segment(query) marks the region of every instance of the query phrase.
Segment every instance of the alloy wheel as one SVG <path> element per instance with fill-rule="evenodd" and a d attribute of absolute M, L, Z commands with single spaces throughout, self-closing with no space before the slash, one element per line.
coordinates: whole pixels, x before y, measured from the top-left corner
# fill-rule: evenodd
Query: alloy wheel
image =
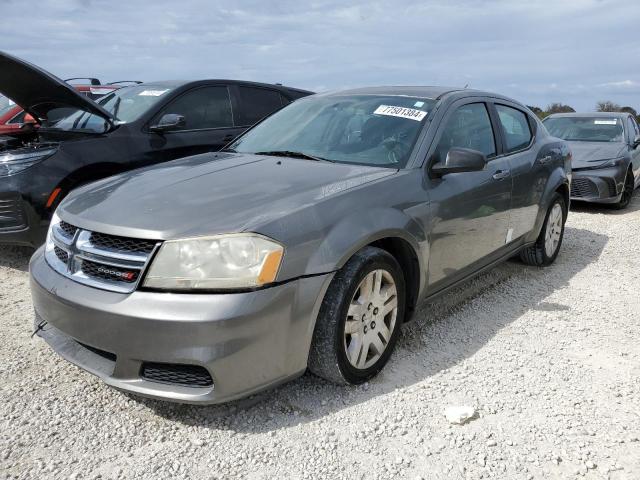
<path fill-rule="evenodd" d="M 545 252 L 548 257 L 552 257 L 555 253 L 559 245 L 563 227 L 563 211 L 562 207 L 559 203 L 555 203 L 549 215 L 545 236 Z"/>
<path fill-rule="evenodd" d="M 343 343 L 347 359 L 352 366 L 360 370 L 369 368 L 377 362 L 383 354 L 388 346 L 395 328 L 398 311 L 398 300 L 397 287 L 391 274 L 387 270 L 379 269 L 367 274 L 360 283 L 350 303 L 344 328 Z"/>

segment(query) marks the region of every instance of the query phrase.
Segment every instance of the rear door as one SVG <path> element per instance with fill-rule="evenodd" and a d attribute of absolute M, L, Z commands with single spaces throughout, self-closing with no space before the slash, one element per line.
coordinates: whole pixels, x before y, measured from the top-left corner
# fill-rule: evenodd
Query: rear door
<path fill-rule="evenodd" d="M 539 207 L 539 201 L 541 197 L 552 167 L 554 163 L 551 158 L 554 152 L 538 151 L 535 147 L 535 129 L 537 125 L 524 110 L 515 105 L 504 102 L 491 105 L 500 133 L 502 144 L 503 155 L 509 163 L 512 176 L 513 186 L 510 226 L 507 238 L 508 242 L 515 241 L 532 230 L 537 218 Z"/>
<path fill-rule="evenodd" d="M 491 260 L 492 255 L 504 247 L 508 228 L 512 186 L 509 161 L 500 155 L 500 144 L 485 101 L 473 100 L 463 100 L 453 104 L 449 109 L 440 127 L 429 156 L 431 165 L 437 161 L 443 161 L 451 148 L 458 147 L 478 150 L 489 159 L 484 171 L 448 174 L 441 178 L 428 179 L 426 187 L 431 200 L 433 218 L 430 236 L 429 283 L 434 292 L 456 281 Z"/>
<path fill-rule="evenodd" d="M 149 132 L 154 150 L 162 153 L 161 157 L 162 161 L 213 151 L 217 151 L 244 130 L 234 125 L 234 113 L 232 108 L 230 91 L 227 85 L 200 86 L 190 90 L 173 99 L 156 114 L 150 125 L 157 123 L 164 114 L 178 114 L 185 117 L 185 126 L 161 133 Z"/>

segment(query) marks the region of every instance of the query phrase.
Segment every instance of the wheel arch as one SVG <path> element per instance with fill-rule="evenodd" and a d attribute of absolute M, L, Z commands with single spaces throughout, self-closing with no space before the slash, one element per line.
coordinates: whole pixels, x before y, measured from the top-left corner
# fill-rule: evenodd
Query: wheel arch
<path fill-rule="evenodd" d="M 107 162 L 102 162 L 83 166 L 70 172 L 56 185 L 56 189 L 60 189 L 59 193 L 56 197 L 53 203 L 53 209 L 66 196 L 74 189 L 87 183 L 120 173 L 125 170 L 122 164 Z"/>
<path fill-rule="evenodd" d="M 317 249 L 311 255 L 307 263 L 306 273 L 311 274 L 340 270 L 354 254 L 366 246 L 378 247 L 390 253 L 398 262 L 402 268 L 407 288 L 407 314 L 404 318 L 410 318 L 425 286 L 426 271 L 428 264 L 428 244 L 424 230 L 414 219 L 397 209 L 378 208 L 367 211 L 354 213 L 333 226 Z"/>

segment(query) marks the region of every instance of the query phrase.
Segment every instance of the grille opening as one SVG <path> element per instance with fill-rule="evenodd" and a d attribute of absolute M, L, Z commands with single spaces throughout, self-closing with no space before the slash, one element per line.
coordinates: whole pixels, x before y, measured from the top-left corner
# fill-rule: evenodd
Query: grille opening
<path fill-rule="evenodd" d="M 55 254 L 58 259 L 65 264 L 69 263 L 68 262 L 69 255 L 66 251 L 62 249 L 55 245 L 54 250 Z"/>
<path fill-rule="evenodd" d="M 68 222 L 61 221 L 58 226 L 58 227 L 65 237 L 69 238 L 73 238 L 77 230 L 77 227 L 67 223 Z"/>
<path fill-rule="evenodd" d="M 91 235 L 90 240 L 94 247 L 120 252 L 133 253 L 141 253 L 150 254 L 153 250 L 156 244 L 155 241 L 122 237 L 93 232 Z"/>
<path fill-rule="evenodd" d="M 83 260 L 81 266 L 81 272 L 89 277 L 99 279 L 116 282 L 135 283 L 137 280 L 140 273 L 138 270 L 132 269 L 127 269 L 108 265 L 85 260 Z"/>
<path fill-rule="evenodd" d="M 23 228 L 27 226 L 26 218 L 23 212 L 21 199 L 16 197 L 17 198 L 0 198 L 0 229 L 5 229 L 10 230 Z"/>
<path fill-rule="evenodd" d="M 570 195 L 575 198 L 584 197 L 599 197 L 599 192 L 597 187 L 594 182 L 586 178 L 573 178 L 571 185 L 571 191 Z"/>
<path fill-rule="evenodd" d="M 79 344 L 83 347 L 101 357 L 107 360 L 114 362 L 116 361 L 116 355 L 110 352 L 99 349 L 80 342 L 76 342 Z"/>
<path fill-rule="evenodd" d="M 147 380 L 155 382 L 182 386 L 191 387 L 209 387 L 213 385 L 213 381 L 208 371 L 203 367 L 194 365 L 157 363 L 145 362 L 141 368 L 141 377 Z"/>

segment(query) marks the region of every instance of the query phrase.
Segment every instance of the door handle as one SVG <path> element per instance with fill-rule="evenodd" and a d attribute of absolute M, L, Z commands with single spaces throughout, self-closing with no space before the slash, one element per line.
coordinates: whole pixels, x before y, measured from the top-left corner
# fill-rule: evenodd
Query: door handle
<path fill-rule="evenodd" d="M 506 169 L 508 170 L 499 170 L 494 173 L 492 177 L 496 180 L 501 180 L 510 176 L 510 170 Z"/>
<path fill-rule="evenodd" d="M 553 160 L 552 156 L 548 155 L 547 156 L 540 158 L 539 161 L 540 164 L 544 165 L 552 161 Z"/>

